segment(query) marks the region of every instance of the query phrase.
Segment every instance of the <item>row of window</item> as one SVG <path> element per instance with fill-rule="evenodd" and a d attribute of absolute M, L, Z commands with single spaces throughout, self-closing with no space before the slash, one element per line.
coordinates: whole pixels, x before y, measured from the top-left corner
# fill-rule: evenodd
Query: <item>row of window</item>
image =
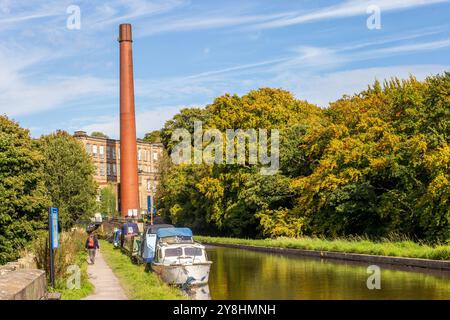
<path fill-rule="evenodd" d="M 106 163 L 106 172 L 107 176 L 117 176 L 117 168 L 115 163 Z M 99 164 L 97 167 L 97 175 L 100 176 L 105 176 L 105 165 L 103 164 Z"/>
<path fill-rule="evenodd" d="M 103 159 L 105 155 L 105 149 L 103 145 L 97 146 L 99 145 L 93 144 L 92 145 L 88 143 L 85 145 L 86 151 L 87 153 L 92 155 L 93 157 L 97 157 L 97 156 L 101 159 Z M 114 159 L 116 159 L 116 149 L 113 147 L 107 146 L 106 149 L 106 157 Z"/>
<path fill-rule="evenodd" d="M 102 163 L 97 165 L 97 175 L 100 176 L 105 176 L 105 164 L 106 166 L 106 175 L 109 176 L 117 176 L 117 168 L 116 163 Z M 152 173 L 152 167 L 150 166 L 144 166 L 138 165 L 138 169 L 140 173 Z"/>
<path fill-rule="evenodd" d="M 87 143 L 85 146 L 86 150 L 86 152 L 96 158 L 97 156 L 101 159 L 103 159 L 105 155 L 105 149 L 103 145 L 99 146 L 95 144 L 90 145 L 92 144 Z M 138 161 L 151 161 L 151 152 L 148 150 L 144 150 L 140 148 L 138 150 Z M 110 146 L 106 146 L 106 157 L 111 159 L 116 159 L 116 150 L 115 148 Z M 153 154 L 153 160 L 156 161 L 158 160 L 158 152 L 154 151 Z M 120 160 L 120 147 L 118 153 L 118 157 Z"/>
<path fill-rule="evenodd" d="M 138 161 L 151 161 L 151 157 L 150 156 L 151 152 L 148 150 L 143 149 L 139 148 L 138 149 Z M 153 160 L 156 161 L 158 160 L 158 154 L 155 150 L 153 153 Z"/>
<path fill-rule="evenodd" d="M 138 172 L 143 173 L 152 173 L 153 171 L 152 172 L 152 168 L 151 166 L 139 165 L 138 166 Z"/>

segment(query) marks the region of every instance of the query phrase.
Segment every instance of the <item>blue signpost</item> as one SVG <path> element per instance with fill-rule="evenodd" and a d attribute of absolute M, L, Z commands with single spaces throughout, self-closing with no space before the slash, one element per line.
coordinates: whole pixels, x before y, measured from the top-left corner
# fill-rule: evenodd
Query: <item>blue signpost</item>
<path fill-rule="evenodd" d="M 148 195 L 147 198 L 147 211 L 151 221 L 151 225 L 153 225 L 153 216 L 156 216 L 156 208 L 153 202 L 153 197 L 150 195 Z"/>
<path fill-rule="evenodd" d="M 59 243 L 58 220 L 58 208 L 52 207 L 49 210 L 49 241 L 50 263 L 50 278 L 51 286 L 54 287 L 55 285 L 55 278 L 54 257 L 55 252 L 53 251 L 59 247 Z"/>

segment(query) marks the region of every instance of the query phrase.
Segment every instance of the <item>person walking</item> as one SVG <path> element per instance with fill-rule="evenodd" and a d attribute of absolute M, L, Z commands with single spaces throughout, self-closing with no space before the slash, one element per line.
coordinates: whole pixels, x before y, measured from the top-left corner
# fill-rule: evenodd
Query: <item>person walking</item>
<path fill-rule="evenodd" d="M 88 251 L 89 254 L 90 264 L 94 264 L 95 262 L 95 260 L 96 250 L 99 249 L 99 245 L 97 237 L 92 233 L 91 233 L 86 241 L 86 242 L 85 246 Z"/>

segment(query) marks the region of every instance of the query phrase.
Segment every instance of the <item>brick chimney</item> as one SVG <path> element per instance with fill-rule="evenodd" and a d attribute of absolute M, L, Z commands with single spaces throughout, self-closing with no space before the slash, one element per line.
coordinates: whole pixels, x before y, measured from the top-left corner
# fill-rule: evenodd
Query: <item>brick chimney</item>
<path fill-rule="evenodd" d="M 138 174 L 137 151 L 135 115 L 134 86 L 132 52 L 132 28 L 130 24 L 120 24 L 119 29 L 120 59 L 120 156 L 120 206 L 121 216 L 124 217 L 128 215 L 129 210 L 139 210 L 138 182 Z"/>

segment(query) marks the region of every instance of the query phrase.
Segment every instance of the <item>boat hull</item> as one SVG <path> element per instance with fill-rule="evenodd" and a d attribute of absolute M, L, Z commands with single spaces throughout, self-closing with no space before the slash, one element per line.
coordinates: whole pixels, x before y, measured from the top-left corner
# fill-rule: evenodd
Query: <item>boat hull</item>
<path fill-rule="evenodd" d="M 191 264 L 175 264 L 169 265 L 158 263 L 153 263 L 151 264 L 153 271 L 159 275 L 163 281 L 169 284 L 178 285 L 188 284 L 189 285 L 202 285 L 208 283 L 209 277 L 210 269 L 212 262 L 208 261 L 208 262 L 197 263 Z"/>

